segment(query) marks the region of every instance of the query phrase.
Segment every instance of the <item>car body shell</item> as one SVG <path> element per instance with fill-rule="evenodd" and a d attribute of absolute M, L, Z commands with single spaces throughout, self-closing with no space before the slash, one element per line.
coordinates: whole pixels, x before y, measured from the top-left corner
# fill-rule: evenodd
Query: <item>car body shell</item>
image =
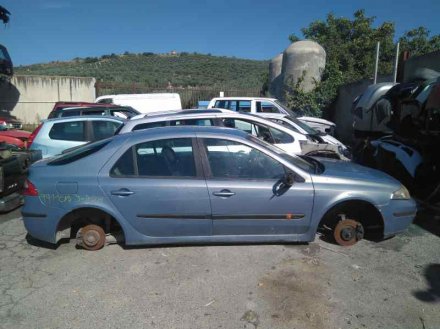
<path fill-rule="evenodd" d="M 182 120 L 211 120 L 215 126 L 224 126 L 222 119 L 233 119 L 246 121 L 254 124 L 261 125 L 278 130 L 291 137 L 291 142 L 285 143 L 275 143 L 273 144 L 290 154 L 306 154 L 310 152 L 330 152 L 334 153 L 342 159 L 349 159 L 344 156 L 342 147 L 331 143 L 327 144 L 323 144 L 307 135 L 289 127 L 284 126 L 257 115 L 238 113 L 233 111 L 221 109 L 210 109 L 206 110 L 186 110 L 174 112 L 157 112 L 143 117 L 139 116 L 135 117 L 127 122 L 118 133 L 125 133 L 133 131 L 140 125 L 159 123 L 163 122 L 168 125 L 170 122 Z M 252 130 L 251 133 L 255 134 L 256 132 Z"/>
<path fill-rule="evenodd" d="M 136 129 L 136 127 L 143 124 L 175 121 L 182 120 L 198 120 L 196 119 L 205 120 L 212 120 L 233 119 L 244 120 L 258 124 L 260 124 L 277 129 L 289 135 L 293 140 L 293 142 L 284 144 L 274 144 L 290 154 L 301 154 L 301 143 L 306 143 L 308 140 L 305 135 L 259 117 L 252 116 L 231 111 L 225 111 L 213 109 L 211 110 L 194 110 L 164 113 L 162 114 L 159 112 L 154 115 L 150 115 L 143 118 L 128 120 L 118 133 L 122 134 L 130 132 Z M 219 126 L 221 122 L 214 122 L 214 125 Z"/>
<path fill-rule="evenodd" d="M 110 122 L 117 124 L 122 125 L 125 120 L 111 116 L 80 116 L 74 117 L 58 118 L 43 120 L 41 124 L 42 125 L 34 139 L 30 147 L 31 150 L 41 150 L 43 159 L 45 158 L 60 154 L 67 149 L 73 148 L 98 139 L 91 132 L 92 129 L 88 123 L 99 121 Z M 78 123 L 81 122 L 85 124 L 85 137 L 80 140 L 68 140 L 60 138 L 55 139 L 50 136 L 51 131 L 55 124 L 70 123 Z"/>
<path fill-rule="evenodd" d="M 401 200 L 391 200 L 391 194 L 402 186 L 397 181 L 381 172 L 347 162 L 324 160 L 325 171 L 321 173 L 312 173 L 302 169 L 287 159 L 276 149 L 236 129 L 212 127 L 161 127 L 114 136 L 98 151 L 72 162 L 59 165 L 50 165 L 51 158 L 39 161 L 30 168 L 29 179 L 38 189 L 38 196 L 26 196 L 22 211 L 24 224 L 28 232 L 35 238 L 52 243 L 58 242 L 61 238 L 70 236 L 70 227 L 65 227 L 64 219 L 69 215 L 82 209 L 98 209 L 113 217 L 122 228 L 126 245 L 183 243 L 242 242 L 279 242 L 312 241 L 322 218 L 329 210 L 345 201 L 361 200 L 375 206 L 384 223 L 383 236 L 389 236 L 401 232 L 412 222 L 416 209 L 413 199 Z M 209 174 L 209 167 L 201 166 L 201 173 L 190 179 L 182 177 L 142 177 L 128 178 L 112 177 L 109 172 L 118 159 L 131 147 L 140 143 L 171 138 L 191 138 L 198 152 L 203 149 L 198 146 L 204 138 L 228 140 L 246 145 L 263 153 L 280 163 L 299 178 L 292 186 L 282 193 L 276 193 L 279 180 L 215 179 Z M 216 197 L 213 192 L 226 187 L 238 193 L 232 197 Z M 133 194 L 124 196 L 112 194 L 125 189 Z M 195 156 L 196 166 L 199 160 L 206 164 L 203 157 Z"/>

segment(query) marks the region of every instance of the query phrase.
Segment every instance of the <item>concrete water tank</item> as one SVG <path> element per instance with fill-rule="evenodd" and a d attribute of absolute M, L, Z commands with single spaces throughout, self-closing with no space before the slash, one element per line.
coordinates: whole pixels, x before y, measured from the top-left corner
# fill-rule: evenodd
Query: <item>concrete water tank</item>
<path fill-rule="evenodd" d="M 269 91 L 271 95 L 277 98 L 278 98 L 279 90 L 281 90 L 283 81 L 281 73 L 282 69 L 283 53 L 280 53 L 271 60 L 269 64 Z"/>
<path fill-rule="evenodd" d="M 315 87 L 315 81 L 319 82 L 326 63 L 326 53 L 323 47 L 313 41 L 305 40 L 303 41 L 298 41 L 291 44 L 283 53 L 282 72 L 284 85 L 287 86 L 292 83 L 296 84 L 299 78 L 303 77 L 303 80 L 300 86 L 303 91 L 307 92 L 312 91 Z"/>

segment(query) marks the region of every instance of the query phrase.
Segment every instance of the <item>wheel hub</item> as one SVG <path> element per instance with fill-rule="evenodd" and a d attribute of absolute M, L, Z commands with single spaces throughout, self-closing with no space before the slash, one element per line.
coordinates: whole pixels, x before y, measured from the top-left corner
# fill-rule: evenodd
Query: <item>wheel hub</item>
<path fill-rule="evenodd" d="M 361 223 L 357 221 L 349 219 L 344 219 L 339 221 L 335 227 L 333 234 L 334 234 L 334 238 L 337 243 L 342 246 L 349 246 L 353 245 L 363 238 L 364 234 L 364 229 Z"/>
<path fill-rule="evenodd" d="M 84 248 L 88 250 L 97 250 L 103 247 L 106 241 L 106 235 L 102 227 L 94 224 L 90 224 L 83 227 L 78 231 L 77 238 L 77 245 Z"/>

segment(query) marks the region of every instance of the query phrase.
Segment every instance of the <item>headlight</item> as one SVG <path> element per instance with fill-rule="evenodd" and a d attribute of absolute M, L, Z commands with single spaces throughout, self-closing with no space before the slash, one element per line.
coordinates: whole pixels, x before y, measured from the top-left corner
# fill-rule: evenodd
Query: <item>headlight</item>
<path fill-rule="evenodd" d="M 398 200 L 406 200 L 410 199 L 410 194 L 406 187 L 402 185 L 398 190 L 392 193 L 391 198 L 391 199 Z"/>

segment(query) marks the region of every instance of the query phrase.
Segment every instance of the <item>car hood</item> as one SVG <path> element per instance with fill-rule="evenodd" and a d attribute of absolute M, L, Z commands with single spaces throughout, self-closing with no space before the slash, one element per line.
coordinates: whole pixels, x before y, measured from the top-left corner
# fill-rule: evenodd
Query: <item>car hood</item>
<path fill-rule="evenodd" d="M 304 121 L 312 122 L 321 124 L 329 126 L 335 126 L 335 123 L 332 122 L 324 119 L 320 118 L 306 116 L 302 116 L 297 118 L 297 119 Z"/>
<path fill-rule="evenodd" d="M 347 183 L 352 182 L 362 181 L 370 184 L 374 184 L 387 185 L 394 188 L 397 187 L 398 189 L 401 185 L 401 183 L 392 177 L 380 171 L 353 163 L 353 162 L 337 160 L 325 159 L 326 160 L 318 159 L 324 165 L 325 169 L 323 173 L 318 176 L 325 178 L 334 178 L 340 180 L 346 180 Z"/>

